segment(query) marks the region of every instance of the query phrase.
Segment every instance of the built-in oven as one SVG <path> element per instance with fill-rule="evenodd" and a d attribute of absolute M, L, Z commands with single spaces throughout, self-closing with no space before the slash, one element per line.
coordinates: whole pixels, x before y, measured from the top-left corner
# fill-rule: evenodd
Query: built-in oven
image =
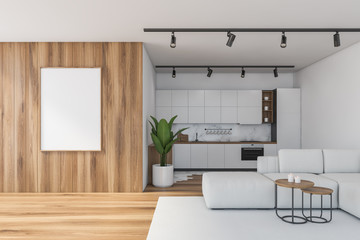
<path fill-rule="evenodd" d="M 241 152 L 241 160 L 244 161 L 256 161 L 258 156 L 264 156 L 264 146 L 261 144 L 244 144 L 246 145 L 242 145 Z"/>

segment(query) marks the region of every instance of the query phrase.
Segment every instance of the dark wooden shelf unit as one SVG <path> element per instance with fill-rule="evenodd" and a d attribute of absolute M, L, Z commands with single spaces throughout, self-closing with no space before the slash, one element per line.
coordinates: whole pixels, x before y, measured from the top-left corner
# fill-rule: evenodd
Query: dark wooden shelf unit
<path fill-rule="evenodd" d="M 274 100 L 274 96 L 273 91 L 269 90 L 263 90 L 262 93 L 262 122 L 265 123 L 273 123 L 274 121 L 273 114 L 274 106 L 273 102 Z M 265 122 L 265 118 L 268 118 L 268 122 Z M 268 110 L 265 110 L 266 105 L 268 108 Z M 265 97 L 268 97 L 268 100 L 265 100 Z"/>

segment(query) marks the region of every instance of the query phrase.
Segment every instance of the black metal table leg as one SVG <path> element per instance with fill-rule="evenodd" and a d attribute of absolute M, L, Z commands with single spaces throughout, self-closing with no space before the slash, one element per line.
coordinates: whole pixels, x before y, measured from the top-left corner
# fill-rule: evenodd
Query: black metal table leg
<path fill-rule="evenodd" d="M 318 216 L 313 216 L 312 210 L 313 212 L 312 201 L 313 195 L 314 194 L 310 193 L 310 207 L 309 212 L 310 210 L 310 215 L 308 216 L 305 215 L 303 210 L 303 215 L 309 222 L 316 223 L 327 223 L 331 221 L 332 219 L 332 194 L 327 195 L 330 197 L 330 210 L 329 215 L 330 215 L 329 219 L 327 219 L 324 217 L 323 216 L 324 207 L 323 206 L 323 195 L 321 195 L 321 200 L 320 215 Z M 303 192 L 302 194 L 304 194 Z"/>
<path fill-rule="evenodd" d="M 278 210 L 286 210 L 284 209 L 280 209 L 276 206 L 278 205 L 277 201 L 278 197 L 277 194 L 278 194 L 277 190 L 277 186 L 275 183 L 275 207 L 276 215 L 285 222 L 293 224 L 303 224 L 307 222 L 307 219 L 304 217 L 295 215 L 294 198 L 294 188 L 290 188 L 292 189 L 292 200 L 291 215 L 287 215 L 281 216 L 279 215 Z M 302 221 L 295 221 L 295 219 L 299 219 Z M 287 218 L 291 218 L 291 220 L 287 220 Z M 302 203 L 303 205 L 303 200 Z"/>

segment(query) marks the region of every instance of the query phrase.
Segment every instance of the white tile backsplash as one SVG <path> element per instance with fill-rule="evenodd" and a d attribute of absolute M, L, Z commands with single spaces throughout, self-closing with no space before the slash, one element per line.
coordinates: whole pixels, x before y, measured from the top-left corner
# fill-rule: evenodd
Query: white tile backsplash
<path fill-rule="evenodd" d="M 190 127 L 182 133 L 189 135 L 189 141 L 195 141 L 196 137 L 196 133 L 198 133 L 198 141 L 221 141 L 225 142 L 232 141 L 271 141 L 271 124 L 248 125 L 238 124 L 173 124 L 173 131 L 174 133 L 182 128 Z M 232 129 L 230 134 L 207 134 L 205 129 Z"/>

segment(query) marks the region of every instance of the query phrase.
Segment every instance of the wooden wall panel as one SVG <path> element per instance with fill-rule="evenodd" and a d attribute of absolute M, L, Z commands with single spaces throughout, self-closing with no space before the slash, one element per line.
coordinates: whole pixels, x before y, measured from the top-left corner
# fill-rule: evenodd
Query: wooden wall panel
<path fill-rule="evenodd" d="M 142 43 L 86 43 L 0 43 L 0 113 L 2 117 L 0 121 L 0 192 L 135 192 L 142 191 Z M 102 152 L 40 152 L 40 67 L 102 67 Z"/>

